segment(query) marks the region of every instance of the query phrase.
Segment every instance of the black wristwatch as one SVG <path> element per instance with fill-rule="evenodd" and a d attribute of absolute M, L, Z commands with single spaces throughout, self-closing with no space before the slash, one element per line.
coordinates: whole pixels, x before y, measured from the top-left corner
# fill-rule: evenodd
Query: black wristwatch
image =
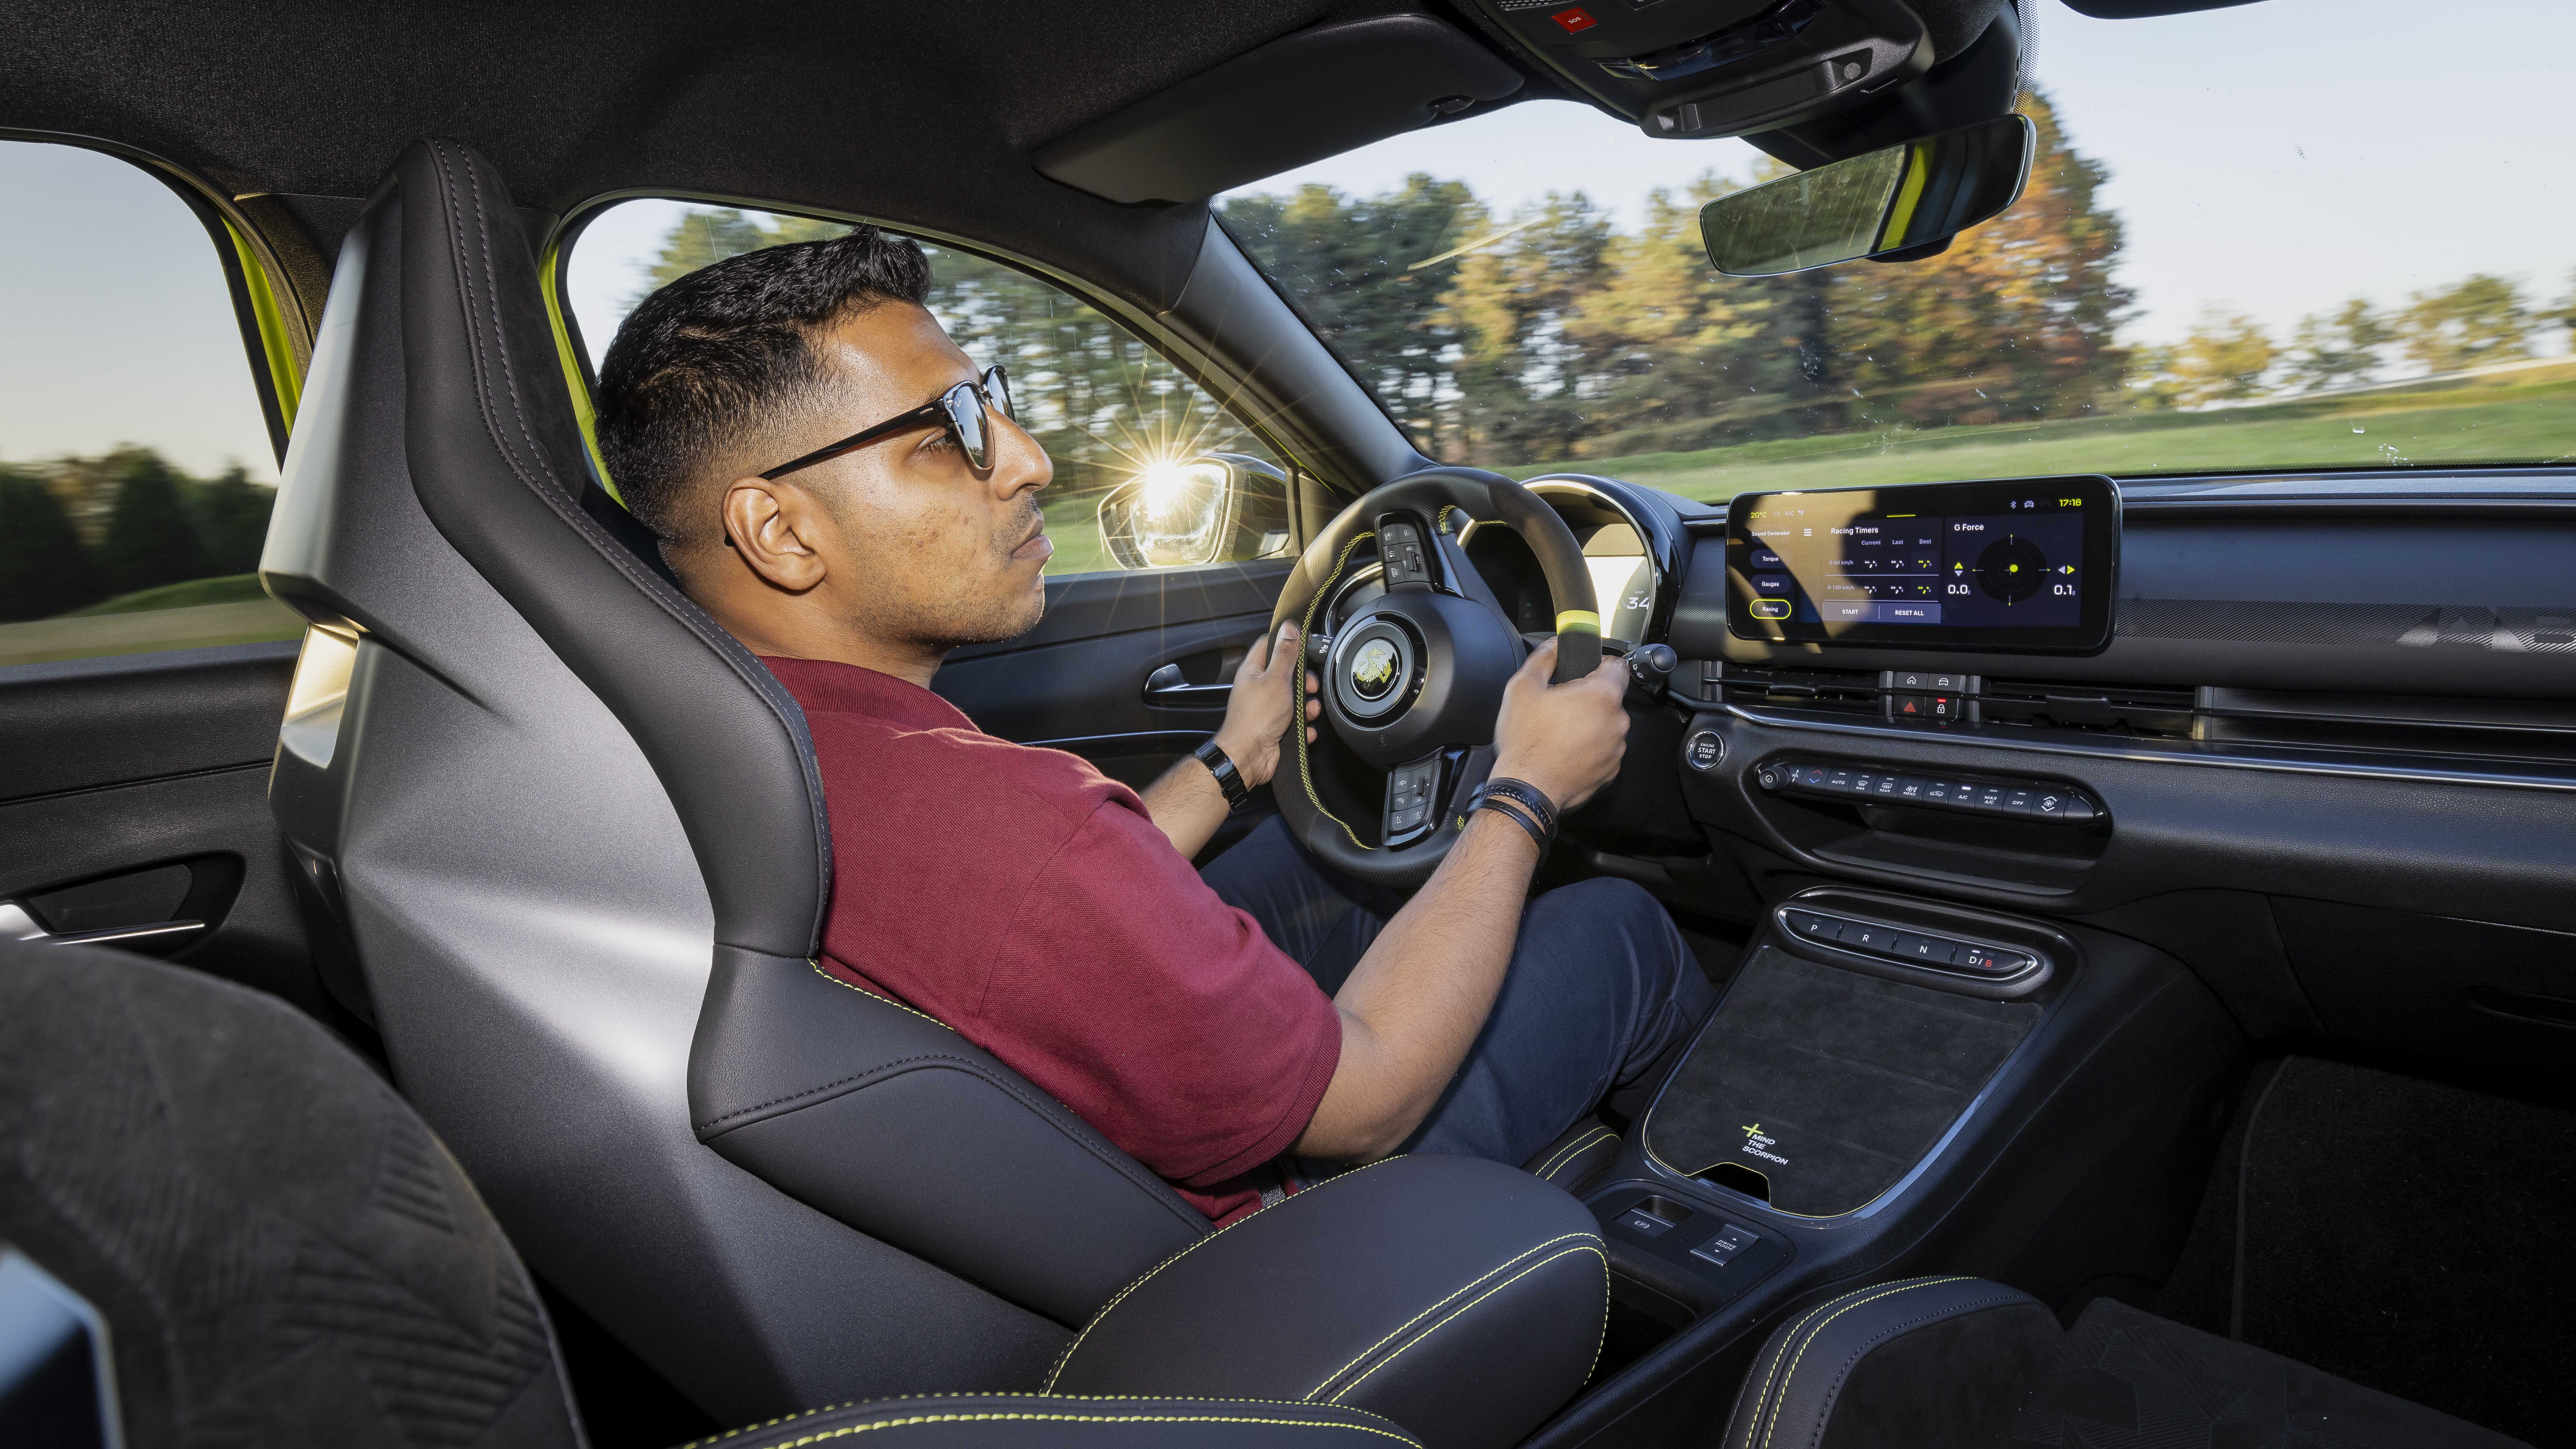
<path fill-rule="evenodd" d="M 1207 767 L 1214 777 L 1228 803 L 1230 810 L 1241 808 L 1249 799 L 1249 791 L 1231 759 L 1212 737 L 1193 751 L 1194 757 Z"/>

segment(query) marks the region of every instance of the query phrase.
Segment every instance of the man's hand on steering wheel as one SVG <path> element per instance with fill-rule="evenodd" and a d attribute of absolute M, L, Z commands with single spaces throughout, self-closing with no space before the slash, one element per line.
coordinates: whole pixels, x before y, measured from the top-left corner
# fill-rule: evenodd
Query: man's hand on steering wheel
<path fill-rule="evenodd" d="M 1543 792 L 1561 813 L 1575 810 L 1618 774 L 1630 721 L 1623 702 L 1629 679 L 1623 661 L 1608 656 L 1586 677 L 1555 686 L 1549 683 L 1559 647 L 1552 638 L 1534 651 L 1508 682 L 1496 723 L 1494 777 L 1518 779 Z"/>
<path fill-rule="evenodd" d="M 1297 626 L 1290 622 L 1248 650 L 1234 677 L 1225 717 L 1214 738 L 1233 762 L 1247 789 L 1257 788 L 1276 774 L 1295 692 L 1290 686 L 1302 655 Z M 1311 722 L 1319 718 L 1322 709 L 1316 677 L 1309 672 L 1306 682 L 1306 719 Z M 1306 736 L 1311 743 L 1317 736 L 1310 722 Z"/>

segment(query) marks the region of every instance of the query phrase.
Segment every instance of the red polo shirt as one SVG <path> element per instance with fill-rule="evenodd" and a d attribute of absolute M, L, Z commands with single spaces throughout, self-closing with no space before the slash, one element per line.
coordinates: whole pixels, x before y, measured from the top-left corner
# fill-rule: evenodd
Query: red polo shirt
<path fill-rule="evenodd" d="M 1136 794 L 1069 753 L 1018 746 L 983 733 L 938 695 L 887 675 L 840 663 L 776 658 L 763 660 L 803 706 L 820 765 L 834 847 L 834 884 L 820 965 L 838 977 L 936 1017 L 1054 1096 L 1221 1224 L 1257 1205 L 1262 1182 L 1241 1180 L 1288 1149 L 1310 1120 L 1339 1061 L 1340 1021 L 1327 996 L 1246 914 L 1223 903 L 1152 823 Z"/>

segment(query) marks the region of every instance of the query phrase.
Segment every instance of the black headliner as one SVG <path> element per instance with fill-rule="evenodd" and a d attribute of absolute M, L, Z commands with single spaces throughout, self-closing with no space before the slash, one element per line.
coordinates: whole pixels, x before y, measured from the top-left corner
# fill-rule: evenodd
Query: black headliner
<path fill-rule="evenodd" d="M 1250 48 L 1317 21 L 1419 9 L 1402 4 L 1308 0 L 966 0 L 948 5 L 859 3 L 726 7 L 655 0 L 528 5 L 106 4 L 15 5 L 12 67 L 0 90 L 0 125 L 122 141 L 193 170 L 232 192 L 358 198 L 369 194 L 406 142 L 433 134 L 473 145 L 507 177 L 520 204 L 559 212 L 608 190 L 645 189 L 733 195 L 891 219 L 969 237 L 1086 278 L 1148 308 L 1167 305 L 1196 256 L 1203 206 L 1119 206 L 1045 180 L 1026 161 L 1034 146 Z M 308 225 L 332 208 L 298 208 Z M 327 256 L 337 236 L 314 237 Z"/>

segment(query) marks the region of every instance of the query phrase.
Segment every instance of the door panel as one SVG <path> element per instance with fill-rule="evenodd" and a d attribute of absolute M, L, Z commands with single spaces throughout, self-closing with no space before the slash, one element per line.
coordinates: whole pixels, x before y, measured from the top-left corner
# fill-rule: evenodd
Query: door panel
<path fill-rule="evenodd" d="M 1223 702 L 1194 698 L 1184 707 L 1154 706 L 1145 699 L 1149 679 L 1166 664 L 1181 664 L 1187 683 L 1212 684 L 1227 678 L 1243 651 L 1260 639 L 1293 561 L 1267 560 L 1194 569 L 1082 575 L 1049 581 L 1047 615 L 1035 629 L 1013 640 L 958 650 L 935 676 L 932 687 L 989 733 L 1022 743 L 1043 744 L 1085 756 L 1113 777 L 1140 789 L 1210 736 L 1223 717 Z M 1220 832 L 1201 859 L 1209 858 L 1259 822 L 1270 810 L 1266 788 Z"/>
<path fill-rule="evenodd" d="M 269 762 L 299 648 L 288 642 L 173 651 L 0 668 L 0 805 L 37 796 Z"/>
<path fill-rule="evenodd" d="M 17 907 L 12 933 L 76 934 L 194 920 L 202 927 L 119 941 L 120 945 L 277 994 L 347 1033 L 364 1038 L 363 1028 L 328 999 L 314 971 L 296 892 L 294 866 L 268 810 L 269 767 L 295 661 L 293 644 L 260 644 L 0 668 L 0 901 Z"/>
<path fill-rule="evenodd" d="M 1144 700 L 1148 679 L 1159 667 L 1217 650 L 1237 659 L 1242 648 L 1259 639 L 1292 562 L 1271 560 L 1198 569 L 1076 576 L 1049 582 L 1047 615 L 1035 629 L 1010 641 L 959 649 L 933 679 L 933 687 L 989 733 L 1024 743 L 1048 742 L 1064 748 L 1121 737 L 1169 732 L 1205 738 L 1222 718 L 1222 707 L 1153 707 Z"/>

